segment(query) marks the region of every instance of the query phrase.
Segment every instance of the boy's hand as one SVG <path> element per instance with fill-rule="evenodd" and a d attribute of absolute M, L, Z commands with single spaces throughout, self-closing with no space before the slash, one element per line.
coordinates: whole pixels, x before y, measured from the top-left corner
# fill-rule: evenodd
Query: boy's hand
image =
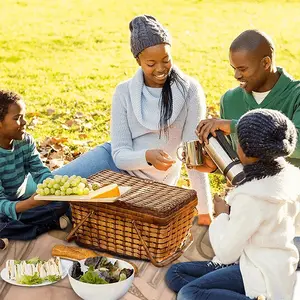
<path fill-rule="evenodd" d="M 31 209 L 36 207 L 43 206 L 47 205 L 47 204 L 51 203 L 51 201 L 39 200 L 34 200 L 34 196 L 37 194 L 33 194 L 31 197 L 25 200 L 19 201 L 16 205 L 16 213 L 20 213 Z"/>
<path fill-rule="evenodd" d="M 35 192 L 29 199 L 28 197 L 28 201 L 30 198 L 31 203 L 34 205 L 36 206 L 34 207 L 40 206 L 44 206 L 49 204 L 54 201 L 40 200 L 35 200 L 34 197 L 35 196 L 37 195 Z"/>
<path fill-rule="evenodd" d="M 152 166 L 159 170 L 164 171 L 168 170 L 176 161 L 167 153 L 165 151 L 158 149 L 152 149 L 146 151 L 146 161 L 151 164 L 152 164 Z"/>
<path fill-rule="evenodd" d="M 215 137 L 216 137 L 216 133 L 214 133 L 218 130 L 221 130 L 225 135 L 229 135 L 231 132 L 230 128 L 231 122 L 231 120 L 220 119 L 214 118 L 210 118 L 212 119 L 206 119 L 201 121 L 198 125 L 196 129 L 196 135 L 198 136 L 200 143 L 203 143 L 208 144 L 208 136 L 210 133 Z"/>
<path fill-rule="evenodd" d="M 228 204 L 227 204 L 225 200 L 224 200 L 216 194 L 215 193 L 213 202 L 214 206 L 214 216 L 217 216 L 223 213 L 229 214 L 230 208 Z"/>
<path fill-rule="evenodd" d="M 54 201 L 40 200 L 32 200 L 36 202 L 37 202 L 37 206 L 44 206 L 49 204 Z"/>

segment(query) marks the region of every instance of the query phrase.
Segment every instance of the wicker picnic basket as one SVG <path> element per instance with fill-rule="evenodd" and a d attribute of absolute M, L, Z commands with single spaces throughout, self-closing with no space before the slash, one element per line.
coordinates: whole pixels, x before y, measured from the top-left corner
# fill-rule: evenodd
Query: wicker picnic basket
<path fill-rule="evenodd" d="M 197 202 L 196 191 L 166 185 L 153 181 L 105 170 L 91 176 L 88 180 L 103 185 L 116 183 L 120 186 L 128 186 L 132 188 L 112 203 L 71 202 L 73 229 L 67 237 L 68 242 L 74 237 L 77 244 L 85 247 L 114 253 L 118 255 L 148 260 L 157 266 L 164 266 L 177 259 L 192 242 L 192 237 L 190 232 Z"/>

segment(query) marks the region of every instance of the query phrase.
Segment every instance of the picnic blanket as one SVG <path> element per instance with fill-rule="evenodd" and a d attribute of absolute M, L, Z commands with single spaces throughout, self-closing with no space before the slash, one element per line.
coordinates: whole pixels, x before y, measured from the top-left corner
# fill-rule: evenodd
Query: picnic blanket
<path fill-rule="evenodd" d="M 164 281 L 164 277 L 168 267 L 160 268 L 155 267 L 149 262 L 137 260 L 132 260 L 137 266 L 139 271 L 130 290 L 121 300 L 176 300 L 176 295 L 168 289 Z M 9 247 L 5 250 L 0 252 L 0 271 L 4 268 L 7 259 L 26 259 L 38 256 L 43 259 L 49 259 L 51 256 L 51 249 L 56 244 L 71 244 L 63 241 L 68 232 L 60 231 L 51 231 L 32 241 L 25 242 L 21 241 L 10 241 Z M 54 284 L 42 287 L 20 287 L 11 285 L 0 279 L 0 300 L 36 300 L 34 299 L 51 300 L 58 299 L 77 300 L 81 299 L 74 293 L 70 285 L 67 277 L 62 280 Z M 194 243 L 188 249 L 176 262 L 180 262 L 198 260 L 208 260 L 214 255 L 209 242 L 207 227 L 199 226 L 195 222 L 192 228 L 192 233 L 194 237 Z M 300 277 L 295 291 L 294 300 L 300 299 Z"/>

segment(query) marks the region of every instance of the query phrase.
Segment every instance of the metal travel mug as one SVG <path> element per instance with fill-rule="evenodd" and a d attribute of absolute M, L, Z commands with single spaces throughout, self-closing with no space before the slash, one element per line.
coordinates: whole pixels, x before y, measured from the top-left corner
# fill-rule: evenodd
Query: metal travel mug
<path fill-rule="evenodd" d="M 202 146 L 199 141 L 200 140 L 192 140 L 194 141 L 190 141 L 183 143 L 183 146 L 178 147 L 177 151 L 177 155 L 178 159 L 185 163 L 186 165 L 195 166 L 200 166 L 203 164 L 202 155 Z M 178 152 L 181 148 L 185 154 L 184 158 L 180 156 Z"/>

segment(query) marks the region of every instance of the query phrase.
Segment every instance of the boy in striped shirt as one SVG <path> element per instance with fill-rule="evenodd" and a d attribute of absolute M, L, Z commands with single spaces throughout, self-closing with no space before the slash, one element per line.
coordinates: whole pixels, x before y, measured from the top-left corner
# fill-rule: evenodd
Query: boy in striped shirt
<path fill-rule="evenodd" d="M 28 240 L 36 238 L 39 235 L 50 230 L 65 227 L 64 220 L 66 220 L 65 214 L 69 209 L 68 202 L 37 201 L 33 199 L 36 186 L 27 185 L 27 178 L 30 173 L 36 184 L 40 183 L 45 179 L 53 176 L 51 172 L 43 163 L 36 148 L 34 140 L 32 136 L 25 132 L 26 123 L 25 116 L 25 104 L 22 98 L 17 94 L 13 92 L 0 90 L 0 238 L 6 238 L 16 240 Z"/>

